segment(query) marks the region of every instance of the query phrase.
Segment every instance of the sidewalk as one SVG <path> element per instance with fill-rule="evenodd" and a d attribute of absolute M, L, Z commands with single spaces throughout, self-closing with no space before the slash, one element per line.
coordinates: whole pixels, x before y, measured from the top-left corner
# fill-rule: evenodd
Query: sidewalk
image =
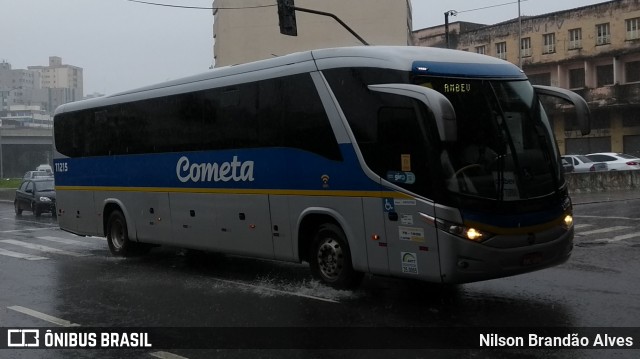
<path fill-rule="evenodd" d="M 0 188 L 0 201 L 8 201 L 12 202 L 14 201 L 16 189 L 10 189 Z"/>

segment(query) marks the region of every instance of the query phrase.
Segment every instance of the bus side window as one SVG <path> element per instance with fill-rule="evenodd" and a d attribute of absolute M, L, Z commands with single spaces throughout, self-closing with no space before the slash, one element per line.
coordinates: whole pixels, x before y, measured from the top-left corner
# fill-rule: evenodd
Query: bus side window
<path fill-rule="evenodd" d="M 419 104 L 414 102 L 414 106 L 404 107 L 379 107 L 377 120 L 378 132 L 379 159 L 382 161 L 376 165 L 376 172 L 385 179 L 389 172 L 402 172 L 414 174 L 415 178 L 415 183 L 395 183 L 412 191 L 417 184 L 423 191 L 429 188 L 430 178 L 428 171 L 427 146 L 425 142 L 426 138 L 419 124 L 419 115 L 417 111 Z"/>
<path fill-rule="evenodd" d="M 378 142 L 381 149 L 381 154 L 385 160 L 384 168 L 388 171 L 401 171 L 401 156 L 407 154 L 412 155 L 412 162 L 415 161 L 415 157 L 419 156 L 420 138 L 420 129 L 417 123 L 415 112 L 413 108 L 395 107 L 381 107 L 378 112 Z M 411 166 L 412 169 L 417 166 Z"/>

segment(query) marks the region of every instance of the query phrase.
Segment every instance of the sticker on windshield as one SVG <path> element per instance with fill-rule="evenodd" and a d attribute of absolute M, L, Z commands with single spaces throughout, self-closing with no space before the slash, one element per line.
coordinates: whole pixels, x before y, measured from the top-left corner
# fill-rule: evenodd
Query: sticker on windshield
<path fill-rule="evenodd" d="M 520 198 L 516 180 L 514 173 L 505 171 L 502 176 L 502 184 L 503 200 L 519 200 Z M 498 172 L 493 172 L 494 182 L 495 182 L 496 190 L 499 191 L 500 189 L 500 180 L 498 177 Z"/>
<path fill-rule="evenodd" d="M 403 172 L 410 172 L 411 170 L 411 155 L 409 154 L 401 154 L 401 168 Z"/>
<path fill-rule="evenodd" d="M 414 184 L 415 182 L 415 176 L 412 172 L 390 171 L 388 173 L 387 171 L 386 179 L 391 182 L 395 183 L 410 184 Z"/>

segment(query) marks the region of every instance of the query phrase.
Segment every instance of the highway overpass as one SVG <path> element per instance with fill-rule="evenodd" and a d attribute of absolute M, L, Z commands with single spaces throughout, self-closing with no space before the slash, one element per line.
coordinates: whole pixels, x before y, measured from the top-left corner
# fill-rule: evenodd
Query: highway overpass
<path fill-rule="evenodd" d="M 24 127 L 16 128 L 2 126 L 0 129 L 0 178 L 11 178 L 22 177 L 25 171 L 34 170 L 37 165 L 46 163 L 51 164 L 52 162 L 53 128 Z"/>

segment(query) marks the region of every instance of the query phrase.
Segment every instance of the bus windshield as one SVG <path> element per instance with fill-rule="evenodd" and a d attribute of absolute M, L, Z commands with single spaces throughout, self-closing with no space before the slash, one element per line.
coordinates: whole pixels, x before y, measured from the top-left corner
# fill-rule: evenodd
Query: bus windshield
<path fill-rule="evenodd" d="M 505 201 L 511 201 L 545 196 L 558 190 L 560 181 L 559 155 L 547 117 L 539 102 L 534 90 L 528 81 L 498 81 L 438 78 L 422 78 L 419 84 L 434 89 L 447 97 L 455 108 L 458 134 L 456 142 L 444 142 L 440 158 L 445 176 L 445 186 L 449 191 L 463 195 Z"/>

